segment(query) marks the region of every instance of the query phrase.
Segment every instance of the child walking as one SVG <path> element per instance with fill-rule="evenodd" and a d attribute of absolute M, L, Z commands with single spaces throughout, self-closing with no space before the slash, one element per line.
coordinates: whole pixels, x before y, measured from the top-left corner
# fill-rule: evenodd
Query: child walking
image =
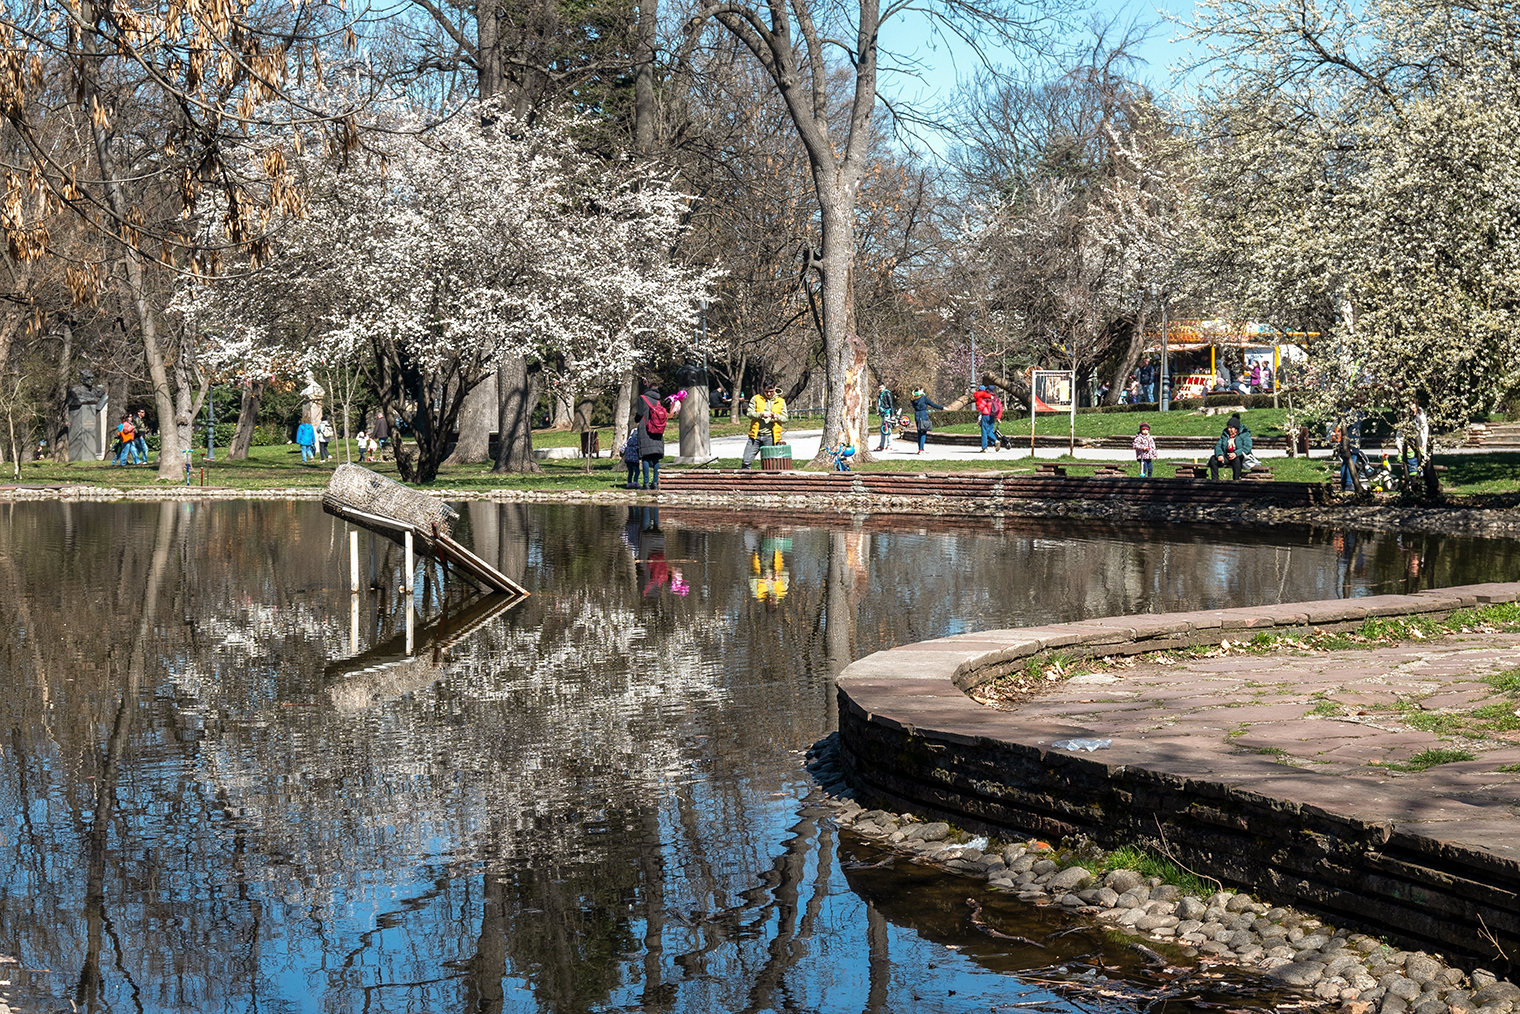
<path fill-rule="evenodd" d="M 634 428 L 629 434 L 625 442 L 622 454 L 622 459 L 627 471 L 627 476 L 625 484 L 625 489 L 637 489 L 641 462 L 639 451 L 639 436 L 638 429 Z"/>
<path fill-rule="evenodd" d="M 1142 423 L 1138 433 L 1133 440 L 1132 445 L 1140 465 L 1140 474 L 1143 479 L 1152 477 L 1153 462 L 1157 456 L 1156 444 L 1150 433 L 1149 423 Z"/>

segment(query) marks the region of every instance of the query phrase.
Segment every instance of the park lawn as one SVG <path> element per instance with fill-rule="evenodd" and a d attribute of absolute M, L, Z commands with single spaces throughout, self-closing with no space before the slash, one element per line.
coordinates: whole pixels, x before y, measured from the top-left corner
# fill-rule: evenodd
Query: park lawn
<path fill-rule="evenodd" d="M 1442 488 L 1465 495 L 1482 496 L 1513 494 L 1520 490 L 1520 452 L 1494 452 L 1482 454 L 1435 454 L 1434 459 L 1438 466 L 1444 466 L 1446 470 L 1441 477 Z"/>
<path fill-rule="evenodd" d="M 1231 413 L 1206 416 L 1197 411 L 1172 410 L 1164 413 L 1157 411 L 1115 412 L 1079 412 L 1075 418 L 1076 436 L 1080 438 L 1099 438 L 1113 436 L 1134 436 L 1143 422 L 1150 424 L 1152 435 L 1218 437 Z M 1241 413 L 1243 423 L 1258 437 L 1280 437 L 1284 435 L 1283 427 L 1287 409 L 1255 408 Z M 1049 436 L 1068 435 L 1071 431 L 1070 415 L 1039 415 L 1036 424 L 1036 434 Z M 1016 436 L 1029 434 L 1029 417 L 1007 413 L 999 425 L 1000 433 Z M 979 433 L 979 424 L 973 423 L 932 427 L 937 431 L 953 433 Z"/>
<path fill-rule="evenodd" d="M 228 462 L 223 457 L 207 464 L 198 450 L 192 465 L 192 483 L 204 485 L 252 492 L 280 489 L 319 489 L 325 486 L 336 463 L 343 460 L 342 441 L 333 441 L 334 462 L 303 464 L 295 444 L 254 447 L 246 461 Z M 435 487 L 482 492 L 499 489 L 554 491 L 598 491 L 621 486 L 627 472 L 604 445 L 601 457 L 589 463 L 579 458 L 542 460 L 540 474 L 499 477 L 481 464 L 446 466 L 441 470 Z M 1511 498 L 1520 493 L 1520 453 L 1438 455 L 1436 461 L 1446 468 L 1441 482 L 1448 495 Z M 160 487 L 154 466 L 115 467 L 104 462 L 81 462 L 62 465 L 44 461 L 23 463 L 21 483 L 85 485 L 119 489 Z M 1002 452 L 972 459 L 935 460 L 895 457 L 854 465 L 856 471 L 915 473 L 1002 471 L 1016 474 L 1033 471 L 1037 462 L 1016 452 Z M 1263 458 L 1280 481 L 1322 482 L 1334 479 L 1337 465 L 1321 453 L 1312 458 Z M 534 434 L 535 446 L 571 446 L 579 443 L 579 433 L 539 431 Z M 1158 459 L 1154 473 L 1159 478 L 1172 477 L 1178 463 L 1207 460 L 1202 452 L 1194 459 Z M 1062 457 L 1037 460 L 1075 465 L 1071 474 L 1084 474 L 1100 461 Z M 1138 475 L 1138 466 L 1131 454 L 1116 452 L 1106 461 L 1123 465 L 1129 474 Z M 393 460 L 365 466 L 398 479 Z M 730 457 L 703 467 L 711 469 L 736 469 L 740 460 Z M 0 473 L 0 481 L 11 480 L 9 467 Z"/>

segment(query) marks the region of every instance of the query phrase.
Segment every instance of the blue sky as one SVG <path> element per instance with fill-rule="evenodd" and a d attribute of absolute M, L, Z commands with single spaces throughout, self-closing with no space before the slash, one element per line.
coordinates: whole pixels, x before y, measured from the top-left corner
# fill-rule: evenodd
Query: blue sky
<path fill-rule="evenodd" d="M 922 64 L 921 83 L 899 74 L 884 74 L 881 83 L 884 96 L 899 99 L 910 98 L 917 102 L 949 101 L 958 83 L 973 79 L 980 65 L 968 47 L 961 43 L 950 45 L 931 37 L 923 20 L 911 15 L 887 23 L 882 32 L 882 49 L 893 56 L 914 58 Z M 1193 17 L 1193 0 L 1150 0 L 1144 3 L 1123 3 L 1118 0 L 1095 0 L 1089 8 L 1066 15 L 1063 26 L 1073 38 L 1086 35 L 1084 29 L 1094 15 L 1107 19 L 1117 17 L 1125 24 L 1135 21 L 1154 25 L 1149 39 L 1137 51 L 1147 64 L 1136 71 L 1157 93 L 1169 92 L 1183 82 L 1168 69 L 1189 62 L 1191 49 L 1186 43 L 1172 41 L 1181 32 L 1179 25 L 1165 21 L 1167 17 L 1187 22 Z"/>

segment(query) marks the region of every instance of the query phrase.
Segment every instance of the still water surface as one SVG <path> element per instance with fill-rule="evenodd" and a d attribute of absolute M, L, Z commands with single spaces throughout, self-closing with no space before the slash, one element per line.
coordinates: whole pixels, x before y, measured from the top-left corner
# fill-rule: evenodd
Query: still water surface
<path fill-rule="evenodd" d="M 804 752 L 834 728 L 833 674 L 856 657 L 894 644 L 969 630 L 1114 614 L 1356 595 L 1513 577 L 1520 555 L 1516 542 L 1285 530 L 1157 529 L 870 518 L 817 521 L 639 509 L 462 505 L 461 538 L 536 593 L 511 609 L 440 599 L 436 573 L 420 567 L 410 656 L 396 548 L 362 534 L 365 593 L 349 598 L 346 529 L 312 503 L 20 504 L 0 507 L 0 729 L 0 952 L 24 1007 L 122 1012 L 829 1011 L 1080 1010 L 1117 993 L 1121 1010 L 1163 994 L 1191 997 L 1168 1010 L 1269 1003 L 1231 993 L 1248 980 L 1172 985 L 1118 943 L 923 868 L 885 866 L 808 805 Z M 1126 966 L 1111 989 L 1060 984 L 1101 962 Z M 977 933 L 964 901 L 976 894 L 993 924 L 1042 948 Z"/>

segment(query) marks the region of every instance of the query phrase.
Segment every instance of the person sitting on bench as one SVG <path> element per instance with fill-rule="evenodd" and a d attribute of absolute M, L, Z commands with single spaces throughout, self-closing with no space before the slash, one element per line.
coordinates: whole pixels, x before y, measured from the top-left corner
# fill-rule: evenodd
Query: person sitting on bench
<path fill-rule="evenodd" d="M 1249 429 L 1243 426 L 1238 414 L 1231 416 L 1215 447 L 1209 461 L 1210 480 L 1218 480 L 1220 467 L 1231 468 L 1235 480 L 1241 479 L 1246 457 L 1252 453 L 1252 437 Z"/>

